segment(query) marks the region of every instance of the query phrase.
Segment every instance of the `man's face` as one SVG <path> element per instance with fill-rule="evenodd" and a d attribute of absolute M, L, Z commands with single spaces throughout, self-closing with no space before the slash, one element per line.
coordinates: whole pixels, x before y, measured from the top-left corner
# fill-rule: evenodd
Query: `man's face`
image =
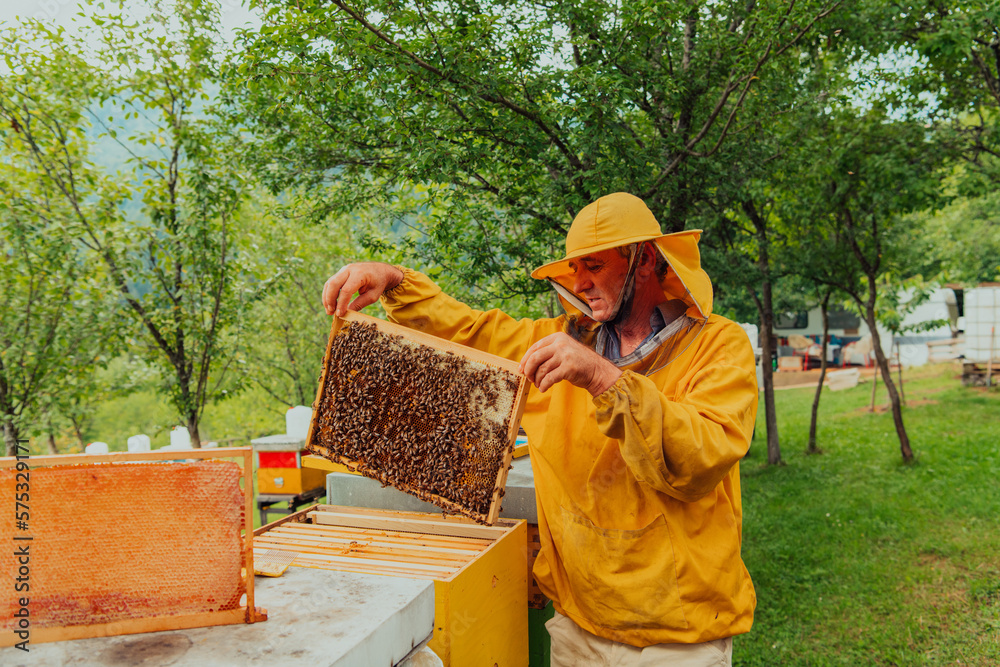
<path fill-rule="evenodd" d="M 594 319 L 604 323 L 613 317 L 612 310 L 625 283 L 628 269 L 628 259 L 620 254 L 618 250 L 613 248 L 573 260 L 569 264 L 573 271 L 573 284 L 572 291 L 584 298 L 592 310 Z"/>

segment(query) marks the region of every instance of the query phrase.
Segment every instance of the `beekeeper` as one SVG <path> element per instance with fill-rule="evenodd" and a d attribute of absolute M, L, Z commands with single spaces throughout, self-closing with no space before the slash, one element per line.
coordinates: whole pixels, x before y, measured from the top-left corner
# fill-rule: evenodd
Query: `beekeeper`
<path fill-rule="evenodd" d="M 712 313 L 712 284 L 700 264 L 699 230 L 663 235 L 652 213 L 638 197 L 618 192 L 598 199 L 577 214 L 566 237 L 566 257 L 537 268 L 531 276 L 549 281 L 559 294 L 567 314 L 552 319 L 516 320 L 499 311 L 479 312 L 449 297 L 423 273 L 376 262 L 348 265 L 327 281 L 322 299 L 329 314 L 358 310 L 379 298 L 392 321 L 516 361 L 532 383 L 522 423 L 528 438 L 535 483 L 541 547 L 532 572 L 542 592 L 553 600 L 557 614 L 548 623 L 552 665 L 621 664 L 731 665 L 732 636 L 750 631 L 757 597 L 741 556 L 741 511 L 739 462 L 748 450 L 758 405 L 754 358 L 748 337 L 736 323 Z"/>

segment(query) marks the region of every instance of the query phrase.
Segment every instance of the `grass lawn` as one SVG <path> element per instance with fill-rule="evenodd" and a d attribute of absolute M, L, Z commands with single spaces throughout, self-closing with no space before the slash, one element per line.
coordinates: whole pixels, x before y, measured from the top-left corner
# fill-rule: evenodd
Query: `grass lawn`
<path fill-rule="evenodd" d="M 788 389 L 776 393 L 783 466 L 767 466 L 762 400 L 757 433 L 751 454 L 742 464 L 744 521 L 743 554 L 757 591 L 758 603 L 754 628 L 734 642 L 734 665 L 900 665 L 1000 665 L 1000 392 L 962 387 L 954 366 L 946 365 L 912 369 L 904 375 L 906 400 L 904 419 L 917 461 L 903 465 L 890 412 L 870 413 L 871 383 L 840 392 L 823 391 L 817 439 L 822 455 L 805 455 L 813 389 Z M 887 405 L 885 391 L 879 391 L 879 401 Z"/>

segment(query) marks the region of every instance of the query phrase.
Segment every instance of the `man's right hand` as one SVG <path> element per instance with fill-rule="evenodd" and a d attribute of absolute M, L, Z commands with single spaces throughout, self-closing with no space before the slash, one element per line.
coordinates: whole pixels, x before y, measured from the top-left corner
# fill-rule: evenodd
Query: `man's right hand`
<path fill-rule="evenodd" d="M 373 303 L 386 291 L 395 287 L 403 280 L 404 275 L 400 269 L 392 265 L 376 262 L 350 264 L 342 268 L 326 282 L 323 291 L 323 304 L 328 315 L 343 316 L 347 310 L 359 311 L 364 307 Z M 351 296 L 356 293 L 359 295 L 351 302 Z"/>

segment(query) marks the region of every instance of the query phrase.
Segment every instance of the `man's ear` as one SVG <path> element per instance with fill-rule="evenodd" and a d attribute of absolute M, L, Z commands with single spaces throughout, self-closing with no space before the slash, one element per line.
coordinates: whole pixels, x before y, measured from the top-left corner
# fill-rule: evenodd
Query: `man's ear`
<path fill-rule="evenodd" d="M 640 255 L 636 270 L 638 275 L 646 278 L 655 271 L 656 261 L 656 251 L 650 242 L 643 242 L 640 248 Z"/>

